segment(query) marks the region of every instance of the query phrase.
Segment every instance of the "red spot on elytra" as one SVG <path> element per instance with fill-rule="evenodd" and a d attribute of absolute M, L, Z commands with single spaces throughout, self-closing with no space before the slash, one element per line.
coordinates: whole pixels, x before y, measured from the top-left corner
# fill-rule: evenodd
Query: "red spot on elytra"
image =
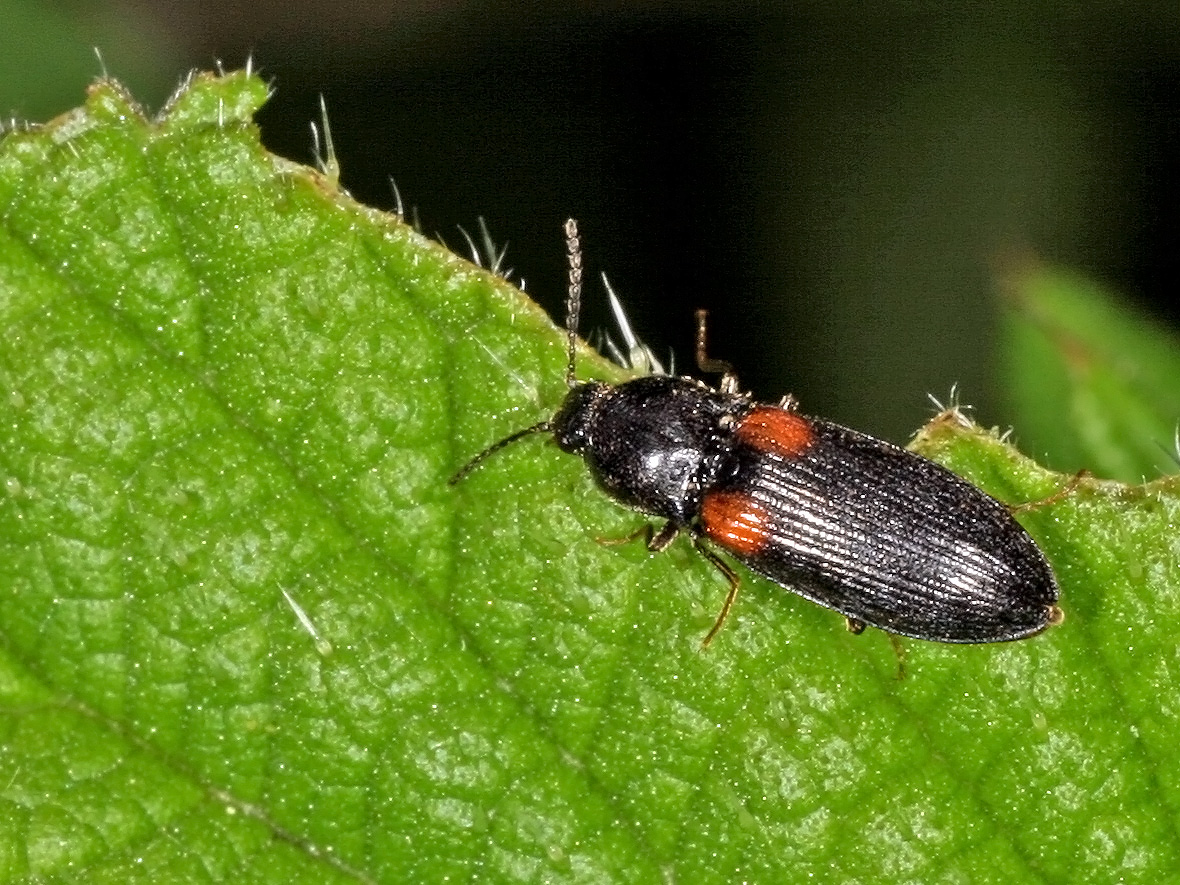
<path fill-rule="evenodd" d="M 765 509 L 746 494 L 734 491 L 718 491 L 705 494 L 700 509 L 700 520 L 705 536 L 733 552 L 750 555 L 760 552 L 770 540 L 767 531 L 769 516 Z"/>
<path fill-rule="evenodd" d="M 814 435 L 811 423 L 804 417 L 782 408 L 767 406 L 755 408 L 735 428 L 736 437 L 744 443 L 761 452 L 789 458 L 798 456 L 812 444 Z"/>

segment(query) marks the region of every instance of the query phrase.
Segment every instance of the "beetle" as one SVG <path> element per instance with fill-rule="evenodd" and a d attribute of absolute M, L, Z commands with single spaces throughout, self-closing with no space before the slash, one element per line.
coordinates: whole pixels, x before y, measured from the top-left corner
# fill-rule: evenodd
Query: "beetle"
<path fill-rule="evenodd" d="M 791 395 L 776 404 L 759 403 L 741 390 L 731 364 L 707 356 L 705 311 L 697 311 L 696 363 L 701 373 L 721 376 L 715 389 L 692 377 L 649 375 L 615 385 L 575 378 L 575 346 L 582 285 L 581 249 L 575 221 L 565 224 L 569 268 L 567 307 L 567 398 L 553 417 L 512 434 L 478 453 L 449 480 L 453 486 L 489 456 L 528 435 L 551 432 L 560 450 L 581 456 L 602 488 L 617 501 L 665 522 L 658 530 L 646 526 L 648 549 L 663 552 L 682 531 L 729 582 L 729 590 L 717 620 L 702 642 L 707 646 L 721 628 L 737 596 L 741 580 L 715 547 L 781 586 L 845 616 L 849 629 L 859 634 L 867 624 L 895 635 L 948 643 L 999 643 L 1032 636 L 1063 620 L 1056 579 L 1042 552 L 1005 505 L 934 462 L 890 443 L 828 421 L 800 414 Z"/>

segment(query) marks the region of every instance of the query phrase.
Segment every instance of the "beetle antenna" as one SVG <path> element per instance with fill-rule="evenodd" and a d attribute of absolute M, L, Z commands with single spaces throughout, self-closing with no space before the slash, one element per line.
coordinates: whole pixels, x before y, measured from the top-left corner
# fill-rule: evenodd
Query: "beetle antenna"
<path fill-rule="evenodd" d="M 462 480 L 490 456 L 511 444 L 527 436 L 538 433 L 548 432 L 552 430 L 552 421 L 544 421 L 514 433 L 500 440 L 482 451 L 475 456 L 462 467 L 448 480 L 448 485 L 454 485 Z"/>
<path fill-rule="evenodd" d="M 572 387 L 576 384 L 575 369 L 575 351 L 582 285 L 583 266 L 579 235 L 576 220 L 570 218 L 565 223 L 564 227 L 566 242 L 569 272 L 568 281 L 566 327 L 567 333 L 567 350 L 568 356 L 566 372 L 566 382 L 568 387 Z"/>
<path fill-rule="evenodd" d="M 579 234 L 576 221 L 571 218 L 566 221 L 564 227 L 569 267 L 566 320 L 568 357 L 566 373 L 566 382 L 569 387 L 575 386 L 575 351 L 582 285 L 583 268 Z M 553 431 L 553 420 L 549 419 L 516 432 L 500 440 L 477 454 L 454 474 L 448 481 L 448 485 L 456 485 L 493 454 L 529 435 Z"/>
<path fill-rule="evenodd" d="M 707 320 L 708 310 L 698 309 L 695 313 L 697 324 L 697 330 L 695 354 L 698 369 L 703 373 L 722 375 L 719 387 L 723 393 L 736 393 L 739 388 L 738 380 L 733 365 L 727 361 L 709 357 L 707 350 Z"/>

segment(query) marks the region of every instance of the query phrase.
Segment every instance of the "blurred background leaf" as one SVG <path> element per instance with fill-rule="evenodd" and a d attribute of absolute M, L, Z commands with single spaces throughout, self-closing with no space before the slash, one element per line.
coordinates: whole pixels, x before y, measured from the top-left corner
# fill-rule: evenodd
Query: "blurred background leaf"
<path fill-rule="evenodd" d="M 178 70 L 185 70 L 180 39 L 150 14 L 139 14 L 131 8 L 98 2 L 43 3 L 36 0 L 4 0 L 4 30 L 0 37 L 0 119 L 43 121 L 77 105 L 78 83 L 87 83 L 102 73 L 104 63 L 119 74 L 119 79 L 133 89 L 139 101 L 158 106 L 174 88 Z M 209 67 L 213 63 L 207 59 L 202 66 Z"/>
<path fill-rule="evenodd" d="M 1001 345 L 1003 386 L 1017 420 L 1019 442 L 1027 450 L 1062 470 L 1088 469 L 1099 476 L 1135 483 L 1180 470 L 1180 336 L 1131 311 L 1111 292 L 1079 275 L 1031 261 L 1010 267 L 1003 284 L 1011 309 L 1005 312 Z"/>
<path fill-rule="evenodd" d="M 80 0 L 58 5 L 11 0 L 0 40 L 0 111 L 41 120 L 77 104 L 77 84 L 99 72 L 91 47 L 146 106 L 157 109 L 186 67 L 241 66 L 249 55 L 276 90 L 261 116 L 266 144 L 282 156 L 309 161 L 320 94 L 326 97 L 345 187 L 370 206 L 393 207 L 392 178 L 428 233 L 455 245 L 482 215 L 537 300 L 556 316 L 565 289 L 559 225 L 569 215 L 581 220 L 591 271 L 608 270 L 644 336 L 660 352 L 690 353 L 693 307 L 711 307 L 715 349 L 743 366 L 743 382 L 766 400 L 793 390 L 808 410 L 900 442 L 930 415 L 927 392 L 944 399 L 953 384 L 989 426 L 1019 424 L 998 384 L 997 317 L 989 259 L 1014 248 L 1031 250 L 1051 265 L 1073 267 L 1175 326 L 1180 116 L 1180 14 L 1168 4 L 991 4 L 966 12 L 904 3 L 767 5 L 655 1 L 529 6 L 504 1 L 373 4 L 366 0 L 202 3 Z M 586 329 L 606 325 L 602 304 L 588 303 Z"/>

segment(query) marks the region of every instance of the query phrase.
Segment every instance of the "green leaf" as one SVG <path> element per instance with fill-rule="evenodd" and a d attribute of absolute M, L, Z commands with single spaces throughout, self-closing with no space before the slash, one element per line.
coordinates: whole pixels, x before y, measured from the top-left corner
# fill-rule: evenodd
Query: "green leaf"
<path fill-rule="evenodd" d="M 491 440 L 550 415 L 563 397 L 563 337 L 523 295 L 386 216 L 352 203 L 327 177 L 266 154 L 249 119 L 267 93 L 257 79 L 198 77 L 155 119 L 147 119 L 115 84 L 101 81 L 73 114 L 0 141 L 0 476 L 0 881 L 685 881 L 996 881 L 1163 880 L 1178 866 L 1174 680 L 1178 490 L 1173 479 L 1133 488 L 1089 480 L 1061 502 L 1022 516 L 1059 572 L 1067 621 L 1039 638 L 1000 646 L 956 647 L 906 641 L 906 679 L 885 634 L 848 635 L 837 616 L 747 574 L 734 614 L 707 652 L 699 648 L 726 590 L 717 573 L 681 540 L 663 555 L 593 541 L 632 532 L 642 521 L 597 490 L 583 465 L 537 437 L 502 452 L 453 489 L 446 477 Z M 944 418 L 919 443 L 1008 501 L 1037 499 L 1064 483 L 989 435 Z M 580 372 L 616 379 L 621 373 L 582 353 Z"/>

